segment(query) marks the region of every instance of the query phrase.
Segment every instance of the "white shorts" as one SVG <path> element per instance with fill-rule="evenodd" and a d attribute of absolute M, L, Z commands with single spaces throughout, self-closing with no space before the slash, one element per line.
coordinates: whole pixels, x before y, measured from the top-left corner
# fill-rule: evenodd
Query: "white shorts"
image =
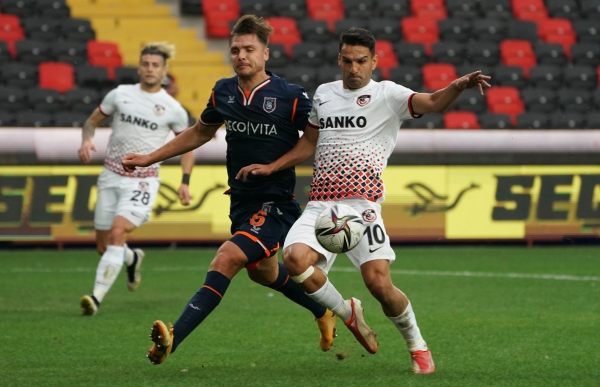
<path fill-rule="evenodd" d="M 355 248 L 346 253 L 353 264 L 358 268 L 366 262 L 374 260 L 384 259 L 392 263 L 395 259 L 395 254 L 390 244 L 390 240 L 386 232 L 381 213 L 381 205 L 367 200 L 359 198 L 360 199 L 345 199 L 337 202 L 351 206 L 360 213 L 367 227 L 364 237 Z M 288 233 L 283 248 L 298 243 L 305 244 L 324 256 L 325 260 L 319 259 L 316 265 L 327 274 L 337 255 L 328 251 L 319 244 L 315 235 L 315 223 L 318 216 L 325 208 L 329 208 L 334 202 L 330 201 L 310 201 L 307 205 L 301 216 L 294 224 Z"/>
<path fill-rule="evenodd" d="M 114 219 L 117 215 L 125 218 L 138 227 L 149 220 L 160 184 L 160 179 L 156 177 L 138 178 L 123 176 L 104 168 L 99 176 L 97 185 L 98 189 L 97 199 L 94 216 L 94 224 L 96 230 L 110 230 Z"/>

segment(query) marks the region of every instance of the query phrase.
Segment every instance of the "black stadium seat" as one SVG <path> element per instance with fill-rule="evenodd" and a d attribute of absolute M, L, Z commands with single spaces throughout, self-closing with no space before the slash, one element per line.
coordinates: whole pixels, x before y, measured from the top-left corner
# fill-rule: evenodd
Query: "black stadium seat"
<path fill-rule="evenodd" d="M 594 109 L 600 110 L 600 88 L 594 90 L 593 93 Z"/>
<path fill-rule="evenodd" d="M 454 103 L 455 110 L 462 111 L 468 111 L 476 113 L 482 113 L 486 111 L 487 107 L 485 98 L 478 93 L 480 92 L 476 89 L 470 89 L 463 92 Z"/>
<path fill-rule="evenodd" d="M 376 39 L 381 40 L 387 40 L 393 43 L 402 39 L 402 36 L 400 28 L 400 24 L 397 19 L 387 18 L 373 18 L 368 20 L 367 25 L 367 29 L 372 32 Z"/>
<path fill-rule="evenodd" d="M 472 36 L 478 40 L 484 42 L 493 42 L 498 43 L 502 40 L 506 38 L 508 32 L 507 25 L 506 21 L 502 20 L 494 19 L 475 19 L 472 23 Z"/>
<path fill-rule="evenodd" d="M 290 17 L 298 20 L 306 17 L 306 0 L 276 0 L 273 4 L 273 10 L 277 16 Z"/>
<path fill-rule="evenodd" d="M 60 22 L 62 21 L 46 17 L 44 18 L 38 16 L 22 19 L 21 23 L 28 39 L 41 41 L 52 42 L 57 41 L 61 35 Z"/>
<path fill-rule="evenodd" d="M 16 126 L 23 127 L 46 127 L 53 126 L 53 119 L 51 114 L 42 112 L 38 112 L 28 110 L 17 113 L 16 120 Z"/>
<path fill-rule="evenodd" d="M 479 17 L 479 5 L 477 0 L 446 0 L 446 6 L 447 10 L 450 16 L 454 18 L 474 19 Z"/>
<path fill-rule="evenodd" d="M 492 66 L 496 66 L 500 61 L 500 56 L 499 45 L 494 42 L 485 42 L 482 41 L 478 42 L 472 42 L 468 43 L 467 48 L 467 57 L 470 62 L 475 65 Z"/>
<path fill-rule="evenodd" d="M 267 67 L 281 68 L 287 66 L 290 62 L 290 58 L 288 57 L 284 46 L 279 44 L 269 44 L 269 58 L 267 62 Z"/>
<path fill-rule="evenodd" d="M 401 66 L 394 68 L 390 70 L 390 80 L 401 85 L 413 90 L 421 90 L 422 88 L 423 81 L 421 68 L 416 66 L 402 65 Z"/>
<path fill-rule="evenodd" d="M 538 41 L 537 25 L 533 21 L 519 20 L 509 20 L 507 26 L 507 39 L 528 40 L 533 44 Z"/>
<path fill-rule="evenodd" d="M 101 102 L 99 93 L 95 89 L 87 88 L 77 88 L 79 89 L 74 89 L 66 93 L 64 98 L 67 106 L 73 111 L 84 113 L 89 115 L 98 105 Z"/>
<path fill-rule="evenodd" d="M 600 25 L 597 20 L 580 20 L 573 24 L 573 28 L 578 38 L 578 41 L 582 43 L 585 42 L 600 43 Z"/>
<path fill-rule="evenodd" d="M 324 66 L 319 69 L 317 76 L 317 83 L 321 84 L 336 81 L 342 79 L 342 76 L 340 67 L 336 65 L 331 65 L 329 66 Z"/>
<path fill-rule="evenodd" d="M 480 0 L 480 5 L 481 11 L 485 17 L 489 18 L 506 20 L 513 17 L 512 9 L 510 0 Z"/>
<path fill-rule="evenodd" d="M 138 69 L 135 67 L 117 67 L 115 70 L 115 82 L 117 85 L 124 84 L 135 84 L 139 82 L 139 78 Z"/>
<path fill-rule="evenodd" d="M 575 65 L 591 66 L 595 67 L 600 65 L 600 43 L 594 43 L 588 42 L 586 43 L 580 43 L 572 45 L 571 48 L 572 60 Z"/>
<path fill-rule="evenodd" d="M 527 112 L 529 113 L 524 113 L 517 116 L 517 129 L 549 129 L 550 121 L 548 115 L 544 113 L 534 112 Z"/>
<path fill-rule="evenodd" d="M 7 127 L 14 126 L 16 121 L 16 118 L 14 114 L 7 111 L 4 111 L 0 109 L 0 127 Z"/>
<path fill-rule="evenodd" d="M 1 68 L 2 78 L 5 85 L 10 86 L 19 87 L 25 89 L 32 87 L 38 84 L 38 67 L 32 64 L 15 62 L 3 64 Z"/>
<path fill-rule="evenodd" d="M 565 81 L 567 86 L 571 88 L 579 89 L 592 90 L 597 88 L 598 86 L 597 72 L 595 68 L 586 66 L 570 66 L 565 68 Z"/>
<path fill-rule="evenodd" d="M 242 15 L 247 14 L 252 14 L 261 17 L 266 17 L 274 15 L 273 4 L 273 0 L 237 0 L 240 6 L 240 10 Z"/>
<path fill-rule="evenodd" d="M 325 59 L 324 54 L 324 45 L 320 43 L 303 42 L 297 44 L 292 47 L 292 61 L 295 65 L 306 66 L 313 67 L 311 66 L 319 67 L 324 64 Z"/>
<path fill-rule="evenodd" d="M 471 35 L 471 24 L 468 20 L 460 19 L 450 19 L 440 20 L 438 24 L 440 39 L 444 41 L 466 42 L 470 39 Z"/>
<path fill-rule="evenodd" d="M 370 18 L 379 16 L 377 11 L 375 7 L 375 0 L 345 0 L 343 1 L 345 13 L 347 18 Z"/>
<path fill-rule="evenodd" d="M 455 65 L 459 65 L 463 63 L 464 58 L 466 49 L 465 44 L 460 43 L 456 42 L 440 42 L 432 45 L 433 61 L 440 63 L 449 63 Z"/>
<path fill-rule="evenodd" d="M 78 112 L 66 111 L 61 111 L 63 112 L 58 112 L 54 114 L 54 125 L 58 127 L 82 127 L 85 121 L 89 115 L 82 113 Z"/>
<path fill-rule="evenodd" d="M 89 40 L 95 39 L 95 33 L 93 29 L 89 20 L 83 19 L 66 19 L 61 21 L 61 29 L 63 37 L 67 40 L 74 41 L 86 42 Z"/>
<path fill-rule="evenodd" d="M 48 17 L 58 19 L 65 19 L 70 17 L 70 9 L 65 0 L 37 0 L 36 6 L 38 13 L 44 17 Z"/>
<path fill-rule="evenodd" d="M 339 44 L 336 42 L 330 42 L 326 44 L 325 45 L 325 63 L 331 65 L 337 65 L 338 63 L 339 51 Z"/>
<path fill-rule="evenodd" d="M 494 77 L 492 80 L 492 82 L 498 85 L 515 87 L 521 89 L 528 85 L 528 81 L 525 76 L 524 71 L 522 67 L 512 66 L 497 66 L 494 70 Z"/>
<path fill-rule="evenodd" d="M 591 92 L 587 90 L 579 89 L 570 89 L 564 89 L 559 92 L 559 103 L 563 111 L 567 112 L 588 113 L 593 105 L 593 101 Z"/>
<path fill-rule="evenodd" d="M 600 0 L 582 0 L 580 2 L 581 8 L 581 12 L 587 19 L 591 20 L 600 21 Z"/>
<path fill-rule="evenodd" d="M 400 63 L 401 64 L 420 66 L 430 61 L 429 57 L 427 53 L 424 45 L 419 43 L 399 43 L 394 45 L 394 50 L 397 56 Z"/>
<path fill-rule="evenodd" d="M 551 113 L 558 110 L 559 107 L 558 102 L 558 96 L 556 91 L 545 88 L 529 88 L 521 91 L 521 97 L 528 110 L 526 111 L 534 112 Z"/>
<path fill-rule="evenodd" d="M 77 85 L 85 87 L 90 87 L 100 89 L 111 87 L 112 83 L 109 78 L 107 69 L 103 67 L 93 66 L 76 66 L 76 81 Z"/>
<path fill-rule="evenodd" d="M 556 129 L 584 129 L 586 126 L 586 116 L 580 113 L 568 112 L 556 112 L 550 115 L 550 124 L 551 128 Z"/>
<path fill-rule="evenodd" d="M 579 10 L 579 6 L 575 0 L 547 0 L 546 8 L 547 8 L 550 16 L 554 18 L 566 18 L 578 22 L 581 17 Z"/>
<path fill-rule="evenodd" d="M 43 89 L 36 87 L 27 90 L 27 100 L 30 107 L 35 111 L 46 112 L 50 113 L 55 112 L 61 110 L 62 103 L 61 98 L 61 94 L 55 90 Z"/>
<path fill-rule="evenodd" d="M 444 128 L 444 122 L 442 114 L 426 114 L 422 117 L 417 119 L 410 119 L 402 121 L 401 128 L 411 128 L 434 129 L 440 129 Z"/>
<path fill-rule="evenodd" d="M 586 127 L 589 129 L 600 129 L 600 112 L 594 112 L 592 113 L 588 113 L 586 117 Z"/>
<path fill-rule="evenodd" d="M 36 0 L 2 0 L 2 13 L 7 14 L 11 14 L 19 16 L 21 18 L 27 17 L 35 15 L 36 11 Z"/>
<path fill-rule="evenodd" d="M 21 88 L 1 86 L 0 89 L 0 111 L 11 112 L 16 112 L 25 109 L 27 106 L 26 92 Z"/>
<path fill-rule="evenodd" d="M 17 58 L 22 62 L 27 63 L 38 65 L 40 63 L 46 61 L 50 61 L 52 58 L 49 43 L 41 41 L 29 40 L 21 40 L 16 43 Z"/>
<path fill-rule="evenodd" d="M 376 5 L 379 16 L 400 19 L 407 16 L 411 15 L 409 0 L 378 0 Z"/>
<path fill-rule="evenodd" d="M 511 120 L 509 115 L 501 114 L 484 113 L 479 116 L 479 121 L 482 129 L 512 129 L 513 127 Z"/>
<path fill-rule="evenodd" d="M 75 66 L 84 65 L 87 61 L 87 47 L 85 43 L 74 41 L 59 41 L 51 44 L 51 50 L 52 56 L 56 61 L 63 62 L 71 64 Z"/>
<path fill-rule="evenodd" d="M 293 66 L 286 70 L 286 78 L 289 82 L 293 84 L 297 84 L 303 86 L 306 90 L 315 89 L 318 85 L 316 81 L 318 69 L 310 67 L 302 66 Z"/>
<path fill-rule="evenodd" d="M 334 40 L 334 36 L 329 29 L 326 21 L 322 20 L 304 19 L 297 22 L 297 24 L 303 39 L 303 41 L 321 43 L 332 42 L 330 41 Z"/>
<path fill-rule="evenodd" d="M 6 63 L 12 61 L 12 57 L 9 51 L 9 50 L 8 46 L 6 42 L 0 41 L 0 64 L 2 63 Z"/>
<path fill-rule="evenodd" d="M 542 42 L 538 42 L 534 45 L 534 49 L 538 62 L 538 64 L 542 65 L 563 66 L 567 63 L 567 58 L 564 52 L 563 46 L 559 44 L 547 43 Z"/>
<path fill-rule="evenodd" d="M 544 65 L 533 67 L 530 70 L 530 78 L 531 82 L 535 87 L 551 89 L 556 89 L 560 88 L 563 84 L 564 80 L 564 76 L 563 71 L 561 67 Z"/>

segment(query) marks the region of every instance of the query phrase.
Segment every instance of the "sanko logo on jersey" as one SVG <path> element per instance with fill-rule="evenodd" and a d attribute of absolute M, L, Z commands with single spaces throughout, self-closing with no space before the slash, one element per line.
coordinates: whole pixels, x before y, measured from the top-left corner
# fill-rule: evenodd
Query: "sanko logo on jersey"
<path fill-rule="evenodd" d="M 152 130 L 156 130 L 158 128 L 158 124 L 145 119 L 139 118 L 134 116 L 128 115 L 121 113 L 120 116 L 120 121 L 128 123 Z"/>
<path fill-rule="evenodd" d="M 320 129 L 329 128 L 355 128 L 353 127 L 364 128 L 367 124 L 367 119 L 363 116 L 356 117 L 354 116 L 335 116 L 333 117 L 324 117 L 319 119 Z"/>
<path fill-rule="evenodd" d="M 229 120 L 225 120 L 226 129 L 229 131 L 233 131 L 245 133 L 249 134 L 273 135 L 277 135 L 276 127 L 277 126 L 263 123 L 243 122 Z"/>

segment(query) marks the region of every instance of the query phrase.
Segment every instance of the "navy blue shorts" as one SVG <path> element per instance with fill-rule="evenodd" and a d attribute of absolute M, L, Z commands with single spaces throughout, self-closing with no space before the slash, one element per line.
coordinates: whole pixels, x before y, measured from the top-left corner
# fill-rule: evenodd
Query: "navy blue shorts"
<path fill-rule="evenodd" d="M 301 216 L 301 209 L 298 203 L 294 200 L 267 202 L 244 202 L 232 200 L 230 208 L 230 218 L 232 222 L 231 231 L 233 235 L 229 240 L 238 246 L 244 252 L 248 259 L 247 268 L 251 269 L 256 267 L 260 261 L 271 256 L 277 252 L 284 243 L 286 235 L 294 223 Z"/>

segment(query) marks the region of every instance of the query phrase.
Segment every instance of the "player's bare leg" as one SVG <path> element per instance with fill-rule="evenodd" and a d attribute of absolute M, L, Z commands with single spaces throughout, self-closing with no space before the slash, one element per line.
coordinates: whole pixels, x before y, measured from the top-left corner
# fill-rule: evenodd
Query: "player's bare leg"
<path fill-rule="evenodd" d="M 314 266 L 318 260 L 324 258 L 310 247 L 301 243 L 297 243 L 287 247 L 284 251 L 284 263 L 293 281 L 298 283 L 311 298 L 323 305 L 340 317 L 359 342 L 370 353 L 377 353 L 378 345 L 375 334 L 364 320 L 360 301 L 354 298 L 345 301 L 339 292 L 329 281 L 326 275 L 319 268 Z"/>
<path fill-rule="evenodd" d="M 413 365 L 413 372 L 421 374 L 426 374 L 434 372 L 435 366 L 430 352 L 420 332 L 411 304 L 406 295 L 393 285 L 390 274 L 389 265 L 389 261 L 383 259 L 366 262 L 361 267 L 361 271 L 365 284 L 371 293 L 380 303 L 384 313 L 394 324 L 402 335 L 406 342 L 408 349 L 411 354 Z"/>

